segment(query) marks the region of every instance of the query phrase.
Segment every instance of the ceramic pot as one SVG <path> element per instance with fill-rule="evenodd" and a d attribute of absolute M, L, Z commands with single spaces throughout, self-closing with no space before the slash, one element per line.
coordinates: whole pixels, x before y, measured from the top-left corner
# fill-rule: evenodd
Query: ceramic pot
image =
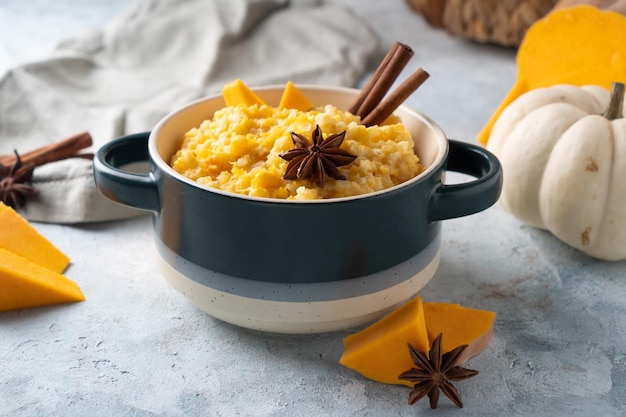
<path fill-rule="evenodd" d="M 413 135 L 416 152 L 425 171 L 409 181 L 383 191 L 354 197 L 312 201 L 292 201 L 244 196 L 203 186 L 174 171 L 167 163 L 180 147 L 185 133 L 225 105 L 220 95 L 199 100 L 172 112 L 161 120 L 151 132 L 127 136 L 106 144 L 98 151 L 94 161 L 94 177 L 100 193 L 114 201 L 153 213 L 154 232 L 160 270 L 171 285 L 212 316 L 243 327 L 282 333 L 307 333 L 333 331 L 362 325 L 384 314 L 416 294 L 434 275 L 439 263 L 442 220 L 473 214 L 489 207 L 498 200 L 502 179 L 501 167 L 495 156 L 477 145 L 448 140 L 442 130 L 426 116 L 403 105 L 396 112 Z M 333 87 L 298 86 L 315 105 L 332 104 L 347 109 L 359 90 Z M 278 105 L 283 86 L 254 89 L 267 104 Z M 472 175 L 476 180 L 452 185 L 443 184 L 446 170 Z M 124 168 L 128 163 L 149 161 L 149 173 L 136 173 Z"/>

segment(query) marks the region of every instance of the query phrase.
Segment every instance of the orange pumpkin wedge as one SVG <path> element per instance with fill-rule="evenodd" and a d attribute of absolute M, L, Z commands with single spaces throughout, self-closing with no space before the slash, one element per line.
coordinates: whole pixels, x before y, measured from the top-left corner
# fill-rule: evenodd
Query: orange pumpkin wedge
<path fill-rule="evenodd" d="M 457 304 L 435 303 L 423 303 L 419 295 L 380 320 L 359 332 L 344 338 L 344 352 L 340 360 L 341 364 L 372 380 L 383 383 L 404 385 L 412 387 L 414 383 L 397 378 L 401 373 L 415 367 L 408 350 L 409 342 L 419 351 L 428 352 L 433 341 L 439 334 L 443 334 L 442 341 L 442 352 L 446 353 L 461 345 L 468 345 L 456 364 L 460 364 L 484 350 L 492 338 L 494 322 L 497 315 L 493 312 L 467 308 Z"/>
<path fill-rule="evenodd" d="M 75 282 L 60 274 L 28 260 L 5 249 L 0 248 L 0 289 L 0 312 L 18 309 L 35 307 L 54 304 L 83 301 L 85 298 L 81 290 Z"/>
<path fill-rule="evenodd" d="M 616 12 L 603 10 L 587 5 L 581 5 L 573 7 L 555 10 L 533 24 L 527 32 L 518 50 L 516 59 L 518 72 L 517 80 L 479 134 L 477 140 L 483 144 L 487 143 L 494 123 L 506 107 L 522 94 L 533 89 L 560 84 L 569 84 L 580 86 L 589 84 L 603 86 L 609 90 L 614 81 L 626 82 L 626 17 Z"/>
<path fill-rule="evenodd" d="M 409 354 L 408 342 L 421 351 L 428 351 L 430 347 L 427 332 L 422 301 L 420 296 L 406 303 L 383 318 L 359 332 L 344 338 L 344 352 L 340 360 L 342 365 L 356 371 L 369 379 L 382 383 L 406 385 L 412 387 L 412 382 L 397 379 L 400 374 L 414 366 Z"/>
<path fill-rule="evenodd" d="M 222 95 L 226 106 L 235 106 L 241 104 L 248 106 L 257 105 L 261 106 L 265 104 L 264 101 L 239 79 L 230 82 L 223 86 L 222 91 Z"/>
<path fill-rule="evenodd" d="M 434 303 L 423 303 L 425 320 L 430 344 L 441 333 L 443 334 L 442 341 L 442 352 L 448 352 L 461 345 L 469 345 L 458 359 L 458 364 L 464 363 L 468 359 L 477 355 L 487 347 L 493 336 L 496 312 L 467 308 L 458 304 Z"/>
<path fill-rule="evenodd" d="M 4 248 L 31 261 L 58 273 L 62 273 L 69 264 L 70 259 L 34 228 L 26 220 L 10 207 L 0 202 L 0 248 Z"/>
<path fill-rule="evenodd" d="M 306 111 L 310 110 L 313 106 L 313 104 L 304 93 L 303 93 L 289 80 L 286 85 L 280 100 L 278 108 L 281 109 L 294 109 L 302 111 Z"/>

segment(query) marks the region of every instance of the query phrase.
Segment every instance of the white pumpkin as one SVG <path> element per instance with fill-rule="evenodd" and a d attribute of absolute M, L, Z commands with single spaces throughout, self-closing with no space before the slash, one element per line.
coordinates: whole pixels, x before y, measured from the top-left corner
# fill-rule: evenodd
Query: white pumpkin
<path fill-rule="evenodd" d="M 613 105 L 612 109 L 622 116 L 613 120 L 602 116 L 609 104 L 609 90 L 596 86 L 557 85 L 529 91 L 521 96 L 504 110 L 492 129 L 487 146 L 500 160 L 503 170 L 503 188 L 499 202 L 505 209 L 524 222 L 537 227 L 547 229 L 564 242 L 594 257 L 609 260 L 626 260 L 626 121 L 623 117 L 623 98 L 614 101 L 622 105 Z M 615 84 L 614 91 L 621 85 Z"/>

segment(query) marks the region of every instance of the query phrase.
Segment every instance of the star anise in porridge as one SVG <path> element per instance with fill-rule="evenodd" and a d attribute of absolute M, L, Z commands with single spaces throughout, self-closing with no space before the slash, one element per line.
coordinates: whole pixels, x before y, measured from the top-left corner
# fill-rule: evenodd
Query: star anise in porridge
<path fill-rule="evenodd" d="M 24 164 L 16 151 L 15 154 L 15 161 L 11 166 L 7 166 L 0 164 L 0 201 L 15 209 L 23 206 L 27 196 L 36 194 L 37 192 L 31 184 L 33 172 L 35 166 L 32 162 Z"/>
<path fill-rule="evenodd" d="M 345 176 L 339 171 L 338 167 L 346 165 L 355 160 L 356 156 L 340 148 L 345 138 L 346 132 L 330 135 L 324 140 L 321 129 L 318 124 L 311 134 L 311 141 L 299 133 L 291 132 L 291 137 L 295 147 L 279 156 L 289 162 L 283 178 L 288 180 L 303 179 L 313 180 L 317 186 L 324 187 L 326 176 L 339 180 L 346 180 Z"/>
<path fill-rule="evenodd" d="M 408 345 L 411 357 L 417 367 L 404 372 L 398 378 L 416 383 L 409 396 L 409 404 L 412 405 L 428 394 L 431 408 L 437 408 L 440 390 L 459 407 L 463 408 L 463 403 L 459 393 L 450 381 L 458 381 L 478 375 L 478 371 L 464 368 L 455 364 L 468 345 L 462 345 L 442 355 L 441 348 L 442 333 L 433 342 L 428 356 L 424 353 L 416 350 L 411 344 Z"/>

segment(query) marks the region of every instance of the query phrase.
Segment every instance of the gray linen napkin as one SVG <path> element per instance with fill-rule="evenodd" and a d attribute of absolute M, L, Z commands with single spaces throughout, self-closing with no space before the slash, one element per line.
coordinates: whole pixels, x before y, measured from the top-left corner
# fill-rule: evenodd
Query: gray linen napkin
<path fill-rule="evenodd" d="M 94 139 L 93 151 L 106 142 L 122 135 L 149 130 L 168 112 L 192 100 L 219 92 L 225 83 L 240 77 L 249 86 L 292 82 L 351 86 L 357 84 L 378 44 L 376 36 L 364 23 L 346 9 L 318 1 L 302 0 L 139 0 L 103 29 L 80 34 L 61 43 L 50 58 L 8 70 L 0 79 L 0 154 L 11 154 L 14 149 L 22 153 L 83 131 L 89 131 Z M 70 159 L 44 165 L 35 169 L 34 186 L 40 191 L 20 211 L 28 220 L 61 223 L 95 222 L 131 216 L 139 212 L 111 202 L 98 194 L 93 182 L 91 160 Z"/>

